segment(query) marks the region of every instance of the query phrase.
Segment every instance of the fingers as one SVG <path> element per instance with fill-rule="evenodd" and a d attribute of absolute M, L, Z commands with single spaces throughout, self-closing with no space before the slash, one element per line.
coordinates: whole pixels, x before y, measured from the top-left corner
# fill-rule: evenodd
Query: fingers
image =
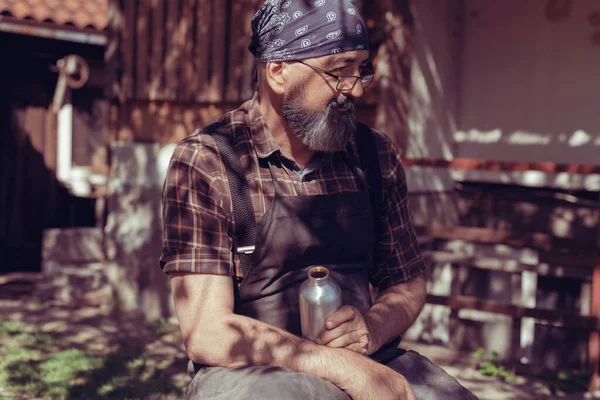
<path fill-rule="evenodd" d="M 363 354 L 367 351 L 368 343 L 368 339 L 366 334 L 363 332 L 354 331 L 342 336 L 337 338 L 333 340 L 327 344 L 328 347 L 337 348 L 344 348 Z"/>
<path fill-rule="evenodd" d="M 326 329 L 330 330 L 334 329 L 346 322 L 353 320 L 356 316 L 357 313 L 359 313 L 357 309 L 351 306 L 344 306 L 329 316 L 326 320 Z"/>
<path fill-rule="evenodd" d="M 333 341 L 344 336 L 348 336 L 348 334 L 353 333 L 355 329 L 351 321 L 350 322 L 346 322 L 340 325 L 333 329 L 329 330 L 325 330 L 318 338 L 316 342 L 323 345 L 329 345 Z"/>

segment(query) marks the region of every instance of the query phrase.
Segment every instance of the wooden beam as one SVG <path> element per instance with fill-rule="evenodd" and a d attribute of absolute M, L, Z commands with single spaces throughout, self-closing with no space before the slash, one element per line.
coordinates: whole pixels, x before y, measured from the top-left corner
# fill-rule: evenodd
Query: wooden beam
<path fill-rule="evenodd" d="M 564 172 L 568 173 L 589 174 L 600 174 L 600 165 L 580 164 L 562 164 L 551 162 L 523 162 L 499 161 L 479 159 L 457 158 L 451 160 L 427 158 L 403 158 L 402 161 L 405 166 L 439 167 L 466 170 L 510 171 L 512 172 L 525 171 L 540 171 L 548 173 L 559 173 Z"/>
<path fill-rule="evenodd" d="M 3 285 L 15 282 L 25 281 L 28 282 L 36 282 L 40 280 L 42 275 L 38 272 L 16 272 L 12 273 L 0 275 L 0 285 Z"/>
<path fill-rule="evenodd" d="M 503 259 L 491 257 L 483 257 L 472 255 L 468 255 L 446 251 L 440 251 L 424 250 L 422 253 L 426 260 L 437 264 L 450 263 L 463 265 L 472 268 L 518 274 L 525 272 L 531 272 L 543 276 L 577 279 L 591 283 L 593 268 L 569 267 L 558 266 L 546 263 L 527 264 L 513 259 Z"/>
<path fill-rule="evenodd" d="M 183 0 L 182 13 L 180 23 L 180 39 L 183 40 L 182 46 L 181 63 L 181 72 L 179 80 L 178 95 L 177 97 L 178 101 L 191 101 L 195 96 L 195 86 L 197 86 L 196 76 L 194 71 L 195 67 L 194 54 L 194 44 L 196 33 L 194 29 L 195 25 L 196 0 Z"/>
<path fill-rule="evenodd" d="M 135 92 L 134 71 L 135 64 L 134 59 L 135 59 L 134 48 L 136 29 L 136 2 L 132 0 L 124 1 L 124 18 L 126 22 L 121 27 L 122 40 L 121 45 L 121 57 L 123 61 L 123 68 L 121 81 L 123 98 L 128 100 L 132 98 Z"/>
<path fill-rule="evenodd" d="M 147 98 L 149 93 L 149 86 L 148 82 L 149 72 L 149 48 L 148 44 L 150 20 L 151 16 L 151 7 L 149 0 L 143 0 L 138 3 L 138 12 L 136 30 L 136 40 L 137 44 L 136 51 L 136 98 Z"/>
<path fill-rule="evenodd" d="M 536 232 L 528 233 L 519 233 L 511 231 L 506 231 L 475 227 L 459 226 L 446 227 L 440 226 L 419 226 L 415 227 L 417 234 L 434 239 L 457 240 L 463 240 L 483 244 L 503 244 L 518 248 L 525 247 L 548 251 L 559 249 L 580 250 L 600 249 L 597 243 L 592 240 L 587 241 L 583 241 L 576 239 L 562 238 L 558 238 L 548 234 Z"/>
<path fill-rule="evenodd" d="M 209 91 L 209 74 L 211 66 L 211 41 L 212 43 L 211 28 L 212 25 L 210 21 L 214 6 L 213 1 L 207 0 L 197 0 L 196 13 L 196 25 L 194 54 L 195 76 L 193 82 L 194 99 L 199 102 L 206 102 L 210 100 Z"/>
<path fill-rule="evenodd" d="M 228 28 L 226 23 L 227 21 L 227 12 L 229 5 L 232 0 L 222 0 L 213 2 L 211 28 L 211 56 L 210 54 L 211 68 L 209 78 L 210 82 L 208 96 L 209 101 L 219 102 L 224 100 L 225 85 L 226 63 L 228 44 L 226 40 Z"/>
<path fill-rule="evenodd" d="M 600 258 L 600 248 L 596 243 L 569 239 L 561 239 L 538 233 L 524 234 L 518 234 L 506 231 L 498 231 L 486 228 L 464 227 L 446 227 L 433 226 L 429 227 L 416 227 L 417 234 L 429 239 L 442 240 L 457 240 L 486 245 L 494 245 L 501 244 L 516 247 L 528 247 L 537 251 L 539 262 L 567 267 L 593 267 Z"/>
<path fill-rule="evenodd" d="M 149 100 L 164 100 L 164 61 L 163 52 L 165 40 L 165 23 L 164 0 L 152 0 L 152 14 L 151 18 L 152 32 L 152 41 L 150 61 L 149 94 Z"/>
<path fill-rule="evenodd" d="M 588 365 L 591 375 L 588 389 L 592 393 L 600 389 L 600 332 L 591 332 L 590 335 L 588 345 L 588 357 L 589 365 Z M 590 308 L 592 317 L 600 318 L 600 256 L 598 256 L 596 261 L 592 279 L 591 298 L 591 304 Z M 597 240 L 600 244 L 600 222 L 598 222 L 597 231 Z"/>
<path fill-rule="evenodd" d="M 592 316 L 583 316 L 577 313 L 545 309 L 534 309 L 500 302 L 492 300 L 485 300 L 468 296 L 455 296 L 449 297 L 429 294 L 427 297 L 427 303 L 437 305 L 443 305 L 457 310 L 462 309 L 475 310 L 510 316 L 516 318 L 521 318 L 526 317 L 533 318 L 539 323 L 571 329 L 587 330 L 600 332 L 600 320 Z"/>
<path fill-rule="evenodd" d="M 225 97 L 226 101 L 240 101 L 240 94 L 241 82 L 244 71 L 243 57 L 248 41 L 248 37 L 244 37 L 243 32 L 244 2 L 234 1 L 229 4 L 231 4 L 231 10 L 227 12 L 229 23 L 227 24 L 228 34 L 228 45 L 226 51 L 228 52 L 226 82 Z"/>
<path fill-rule="evenodd" d="M 167 0 L 166 35 L 166 59 L 164 60 L 165 78 L 165 100 L 173 101 L 177 99 L 178 89 L 178 73 L 180 69 L 181 58 L 180 60 L 182 42 L 179 39 L 179 26 L 180 20 L 179 1 Z"/>
<path fill-rule="evenodd" d="M 104 53 L 105 79 L 104 93 L 107 99 L 112 100 L 119 98 L 120 84 L 118 78 L 119 65 L 121 61 L 121 54 L 119 50 L 120 44 L 120 36 L 121 26 L 123 22 L 123 11 L 120 7 L 118 0 L 109 0 L 108 5 L 107 45 Z"/>

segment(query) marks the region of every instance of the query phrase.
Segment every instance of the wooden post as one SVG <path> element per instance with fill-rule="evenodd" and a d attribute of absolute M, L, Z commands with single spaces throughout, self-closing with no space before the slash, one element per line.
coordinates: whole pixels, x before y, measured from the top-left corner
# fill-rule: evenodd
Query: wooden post
<path fill-rule="evenodd" d="M 591 375 L 589 385 L 589 391 L 592 392 L 600 390 L 600 377 L 599 373 L 600 355 L 600 332 L 596 331 L 592 331 L 589 336 L 588 351 L 589 368 Z M 591 303 L 591 315 L 597 318 L 600 318 L 600 256 L 598 256 L 595 265 L 592 278 Z M 596 246 L 600 245 L 600 206 L 598 210 L 599 215 L 597 241 Z M 599 195 L 599 206 L 600 204 L 600 193 Z"/>
<path fill-rule="evenodd" d="M 107 99 L 111 101 L 122 98 L 121 87 L 121 83 L 119 79 L 119 71 L 122 60 L 122 56 L 120 51 L 121 41 L 121 31 L 124 21 L 123 11 L 120 7 L 118 0 L 110 0 L 108 7 L 108 24 L 107 29 L 108 41 L 104 55 L 105 73 L 106 74 L 104 92 Z"/>
<path fill-rule="evenodd" d="M 135 61 L 134 46 L 136 30 L 136 5 L 134 1 L 124 1 L 124 12 L 125 24 L 121 28 L 122 39 L 121 46 L 121 54 L 123 63 L 122 76 L 122 92 L 125 99 L 130 100 L 135 92 L 134 84 L 134 75 Z"/>
<path fill-rule="evenodd" d="M 165 40 L 165 17 L 163 0 L 153 0 L 151 8 L 152 13 L 151 17 L 152 33 L 152 40 L 150 62 L 150 71 L 149 100 L 164 100 L 164 75 L 165 77 L 163 52 Z"/>
<path fill-rule="evenodd" d="M 138 12 L 135 31 L 137 44 L 136 48 L 135 73 L 136 86 L 135 97 L 138 99 L 147 99 L 149 92 L 148 78 L 149 74 L 149 50 L 148 52 L 149 46 L 148 42 L 150 21 L 151 17 L 151 5 L 149 0 L 144 0 L 139 2 L 138 8 Z"/>
<path fill-rule="evenodd" d="M 520 361 L 524 360 L 528 363 L 531 362 L 535 328 L 535 322 L 533 318 L 524 318 L 520 320 Z M 537 277 L 537 273 L 530 271 L 523 271 L 521 275 L 521 292 L 522 296 L 520 306 L 531 308 L 536 308 Z"/>

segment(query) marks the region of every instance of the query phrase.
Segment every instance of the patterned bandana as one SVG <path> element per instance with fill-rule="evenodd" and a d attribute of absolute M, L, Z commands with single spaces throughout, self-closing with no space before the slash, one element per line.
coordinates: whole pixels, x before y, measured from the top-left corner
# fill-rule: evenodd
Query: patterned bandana
<path fill-rule="evenodd" d="M 267 0 L 252 19 L 252 36 L 249 49 L 260 62 L 271 62 L 291 60 L 300 60 L 355 50 L 369 50 L 368 35 L 364 22 L 350 0 Z"/>

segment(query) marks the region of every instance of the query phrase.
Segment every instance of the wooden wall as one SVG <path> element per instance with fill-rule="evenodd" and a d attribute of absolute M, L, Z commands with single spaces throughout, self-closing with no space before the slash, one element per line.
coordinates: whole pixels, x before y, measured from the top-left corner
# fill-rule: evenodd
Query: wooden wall
<path fill-rule="evenodd" d="M 252 73 L 254 60 L 247 48 L 250 35 L 250 21 L 262 0 L 111 0 L 109 5 L 110 35 L 107 53 L 107 66 L 111 72 L 108 97 L 122 101 L 139 100 L 208 103 L 238 102 L 251 97 L 253 90 Z"/>
<path fill-rule="evenodd" d="M 231 110 L 252 97 L 254 90 L 253 80 L 254 58 L 247 48 L 251 34 L 251 19 L 264 0 L 109 0 L 109 43 L 106 50 L 107 86 L 107 97 L 112 100 L 110 137 L 115 141 L 137 141 L 176 142 L 196 129 L 211 123 L 225 111 Z M 392 77 L 387 76 L 384 90 L 380 89 L 378 80 L 367 92 L 359 104 L 358 115 L 361 120 L 375 126 L 385 132 L 398 144 L 404 144 L 406 119 L 408 108 L 410 49 L 405 43 L 412 33 L 409 0 L 403 0 L 390 6 L 388 1 L 379 0 L 366 6 L 364 13 L 373 43 L 373 57 L 383 71 L 397 70 L 392 64 L 402 61 L 400 72 Z M 403 30 L 409 32 L 408 36 L 398 35 Z M 399 84 L 405 89 L 397 90 Z"/>

